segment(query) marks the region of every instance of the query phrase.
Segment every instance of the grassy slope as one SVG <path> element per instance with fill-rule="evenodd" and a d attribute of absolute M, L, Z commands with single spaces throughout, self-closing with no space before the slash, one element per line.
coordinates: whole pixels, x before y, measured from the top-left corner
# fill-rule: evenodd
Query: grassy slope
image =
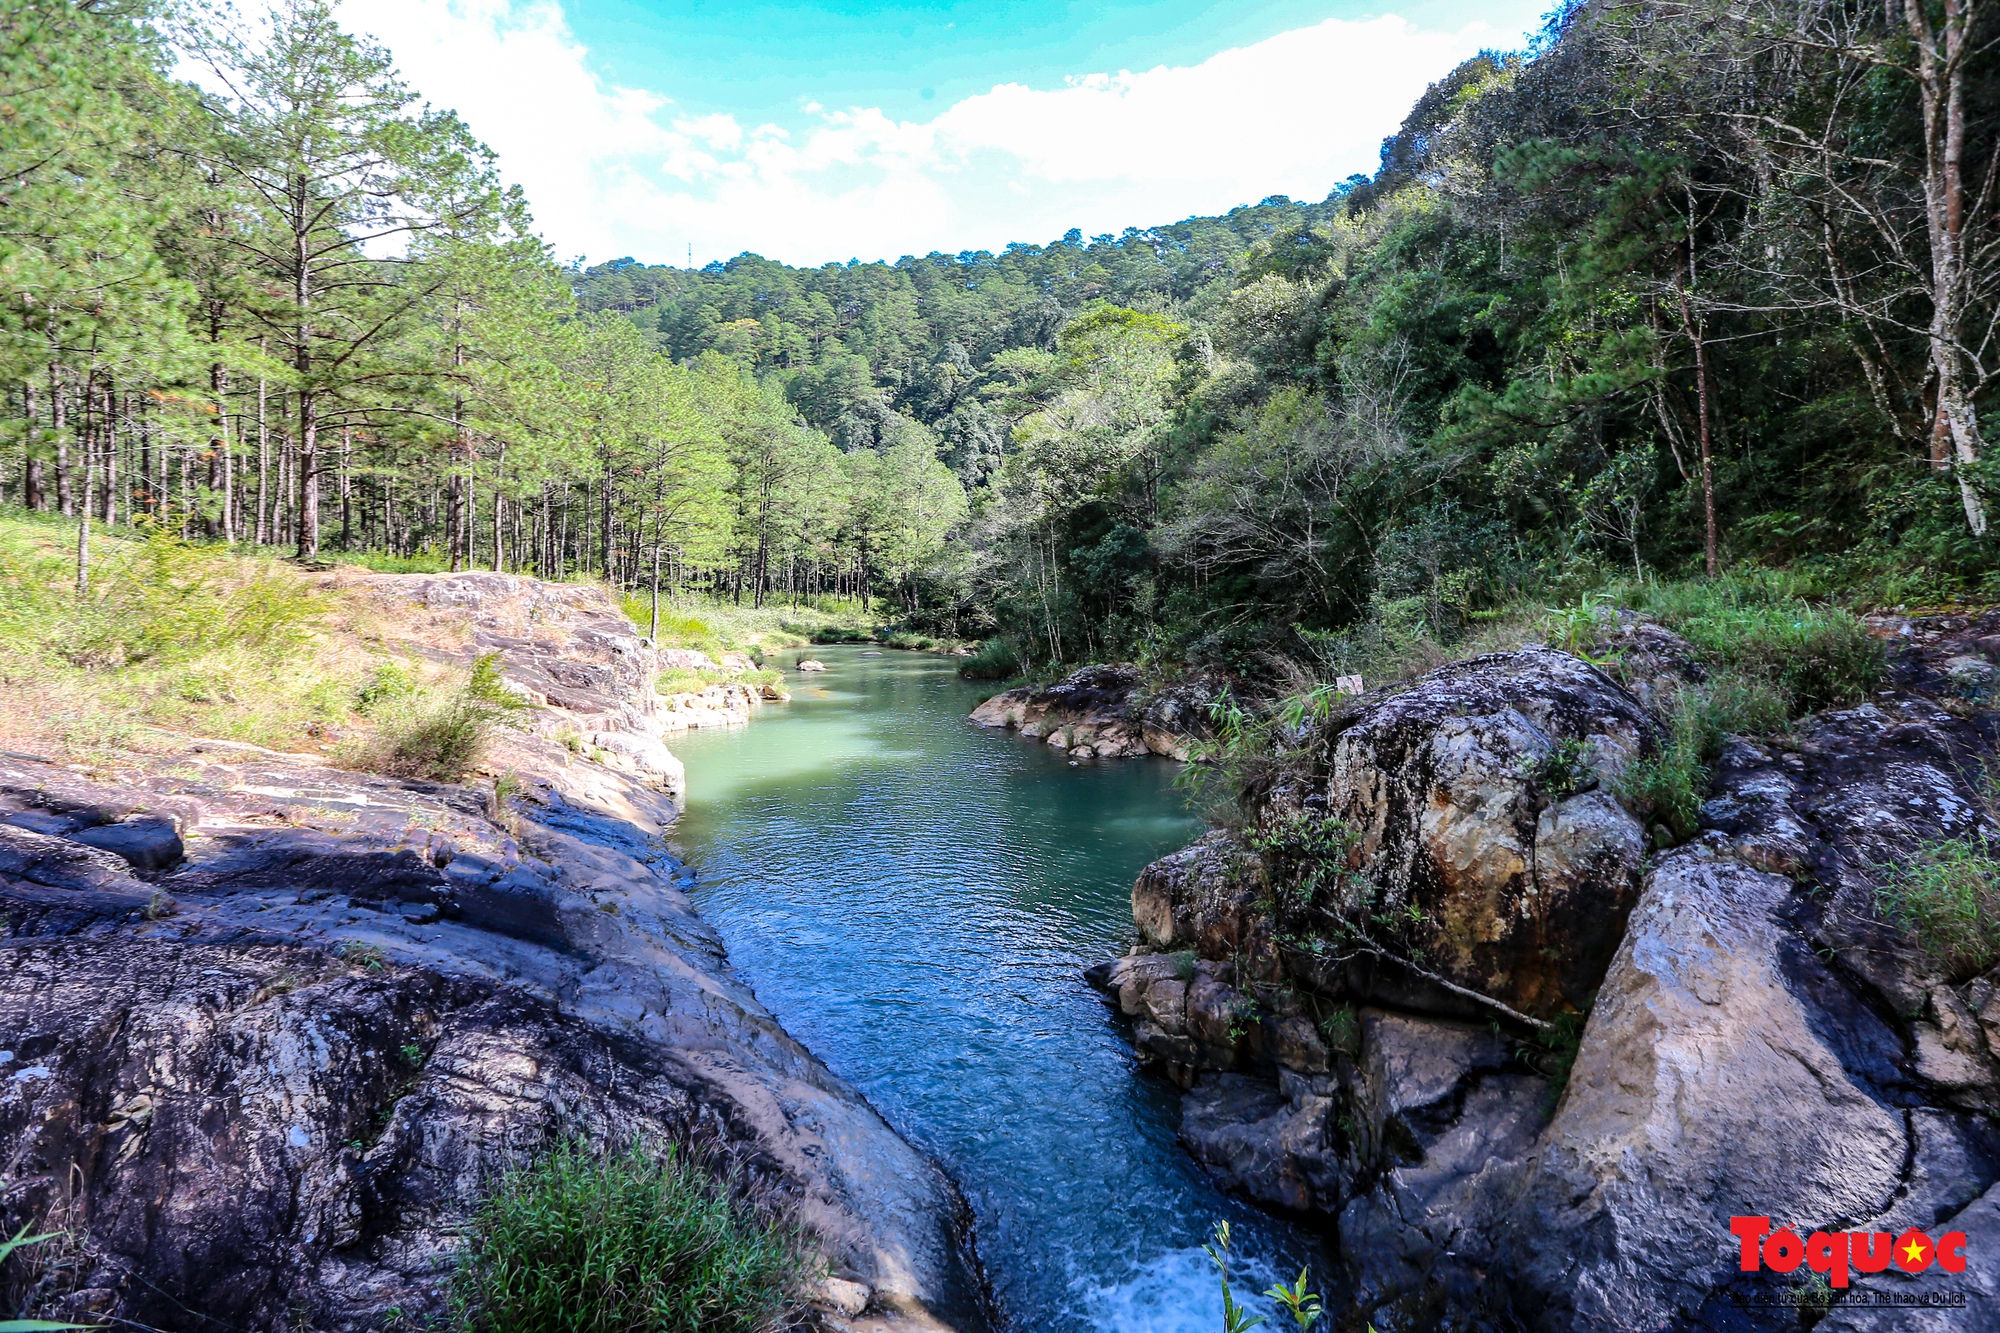
<path fill-rule="evenodd" d="M 150 752 L 185 736 L 219 737 L 363 765 L 379 725 L 391 717 L 381 682 L 393 678 L 397 699 L 410 704 L 458 690 L 464 673 L 413 658 L 396 645 L 417 635 L 352 587 L 352 574 L 306 574 L 276 559 L 181 543 L 168 535 L 92 530 L 91 590 L 79 599 L 75 589 L 75 523 L 16 510 L 0 510 L 0 747 L 83 763 L 106 761 L 121 752 Z"/>

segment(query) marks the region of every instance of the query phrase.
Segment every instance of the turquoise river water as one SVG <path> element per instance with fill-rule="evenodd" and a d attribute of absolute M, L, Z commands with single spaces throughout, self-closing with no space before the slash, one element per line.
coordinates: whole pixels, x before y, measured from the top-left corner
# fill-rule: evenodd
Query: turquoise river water
<path fill-rule="evenodd" d="M 1207 1333 L 1221 1326 L 1220 1296 L 1200 1247 L 1214 1221 L 1228 1218 L 1247 1268 L 1237 1288 L 1262 1289 L 1280 1269 L 1295 1273 L 1311 1242 L 1284 1225 L 1217 1193 L 1175 1142 L 1175 1093 L 1137 1073 L 1110 1008 L 1080 980 L 1082 968 L 1125 951 L 1131 937 L 1129 886 L 1140 867 L 1198 834 L 1164 759 L 1073 765 L 1053 748 L 970 726 L 965 716 L 983 694 L 938 656 L 821 647 L 782 655 L 794 701 L 766 707 L 748 727 L 683 735 L 672 746 L 688 765 L 689 805 L 672 841 L 696 874 L 695 901 L 725 937 L 734 964 L 791 1032 L 864 1093 L 903 1134 L 938 1157 L 964 1189 L 977 1215 L 977 1245 L 1008 1325 L 1037 1333 Z M 815 677 L 791 669 L 802 656 L 818 656 L 831 670 Z"/>

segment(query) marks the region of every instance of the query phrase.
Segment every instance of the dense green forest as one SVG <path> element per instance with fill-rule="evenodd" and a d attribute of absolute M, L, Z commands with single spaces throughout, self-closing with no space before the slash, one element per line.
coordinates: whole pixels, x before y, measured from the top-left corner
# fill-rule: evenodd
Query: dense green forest
<path fill-rule="evenodd" d="M 1783 566 L 1805 590 L 1888 603 L 2000 595 L 1980 418 L 2000 366 L 1995 52 L 1984 9 L 1940 0 L 1885 7 L 1820 0 L 1597 0 L 1565 8 L 1527 52 L 1483 54 L 1434 84 L 1383 148 L 1380 168 L 1307 205 L 1275 197 L 1220 217 L 985 252 L 797 269 L 752 255 L 694 270 L 618 261 L 575 272 L 557 266 L 475 132 L 398 82 L 391 61 L 316 0 L 283 0 L 267 28 L 146 10 L 142 0 L 7 0 L 0 36 L 0 353 L 11 399 L 0 496 L 109 523 L 161 521 L 204 539 L 543 573 L 738 597 L 879 596 L 912 630 L 1005 641 L 1030 666 L 1116 657 L 1254 672 L 1278 660 L 1337 670 L 1369 641 L 1417 631 L 1450 641 L 1488 610 L 1528 598 L 1569 600 L 1616 579 L 1711 574 L 1742 563 Z M 210 69 L 203 91 L 168 77 L 176 49 Z"/>

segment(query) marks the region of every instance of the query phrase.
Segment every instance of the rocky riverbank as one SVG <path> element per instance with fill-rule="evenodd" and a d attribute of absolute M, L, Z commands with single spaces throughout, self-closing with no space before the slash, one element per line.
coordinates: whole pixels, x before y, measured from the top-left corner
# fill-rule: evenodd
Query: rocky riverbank
<path fill-rule="evenodd" d="M 80 769 L 21 755 L 0 756 L 0 1195 L 5 1226 L 66 1231 L 37 1272 L 13 1271 L 44 1317 L 70 1314 L 164 1329 L 305 1327 L 352 1331 L 442 1316 L 460 1228 L 494 1177 L 557 1140 L 693 1142 L 750 1194 L 789 1209 L 814 1235 L 828 1265 L 809 1317 L 835 1330 L 975 1330 L 986 1322 L 964 1204 L 944 1174 L 781 1029 L 736 976 L 656 838 L 677 815 L 685 780 L 662 739 L 694 712 L 749 712 L 751 699 L 679 706 L 653 693 L 654 673 L 675 663 L 636 638 L 601 591 L 497 575 L 341 577 L 342 595 L 374 599 L 384 639 L 440 661 L 498 651 L 505 679 L 533 705 L 525 724 L 492 746 L 484 779 L 460 786 L 345 772 L 324 758 L 194 738 Z"/>
<path fill-rule="evenodd" d="M 1306 764 L 1270 789 L 1245 834 L 1219 833 L 1146 869 L 1133 890 L 1139 946 L 1092 974 L 1129 1020 L 1140 1057 L 1185 1088 L 1180 1135 L 1194 1157 L 1232 1190 L 1327 1224 L 1353 1295 L 1342 1326 L 1399 1330 L 1788 1330 L 1831 1305 L 1821 1329 L 2000 1328 L 2000 1125 L 2000 972 L 1955 976 L 1876 910 L 1878 868 L 1940 839 L 1995 833 L 1984 773 L 2000 736 L 2000 715 L 1985 707 L 2000 622 L 1934 621 L 1888 627 L 1904 643 L 1889 686 L 1866 703 L 1816 714 L 1779 741 L 1727 743 L 1701 811 L 1699 835 L 1681 844 L 1634 813 L 1620 777 L 1663 744 L 1662 687 L 1701 676 L 1693 650 L 1655 626 L 1628 622 L 1616 637 L 1621 681 L 1572 655 L 1537 646 L 1451 665 L 1407 687 L 1354 701 L 1301 738 Z M 1845 1290 L 1809 1286 L 1810 1273 L 1740 1272 L 1732 1215 L 1763 1215 L 1797 1231 L 1966 1232 L 1966 1272 L 1854 1274 Z M 1862 1309 L 1858 1296 L 1964 1292 L 1960 1308 Z"/>
<path fill-rule="evenodd" d="M 1008 729 L 1066 751 L 1077 760 L 1123 758 L 1155 753 L 1186 762 L 1197 742 L 1208 734 L 1207 710 L 1218 689 L 1198 680 L 1158 690 L 1145 690 L 1138 667 L 1125 664 L 1084 666 L 1055 684 L 1004 690 L 983 701 L 969 716 L 977 726 Z"/>

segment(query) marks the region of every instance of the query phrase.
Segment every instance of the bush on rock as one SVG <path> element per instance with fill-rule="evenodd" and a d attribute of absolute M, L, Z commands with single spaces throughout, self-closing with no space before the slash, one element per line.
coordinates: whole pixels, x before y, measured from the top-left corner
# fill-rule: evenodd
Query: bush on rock
<path fill-rule="evenodd" d="M 736 1201 L 680 1148 L 653 1153 L 637 1145 L 602 1157 L 571 1141 L 557 1146 L 536 1164 L 503 1177 L 472 1220 L 470 1242 L 453 1292 L 458 1328 L 468 1333 L 751 1333 L 771 1327 L 800 1278 L 804 1262 L 796 1236 Z"/>

